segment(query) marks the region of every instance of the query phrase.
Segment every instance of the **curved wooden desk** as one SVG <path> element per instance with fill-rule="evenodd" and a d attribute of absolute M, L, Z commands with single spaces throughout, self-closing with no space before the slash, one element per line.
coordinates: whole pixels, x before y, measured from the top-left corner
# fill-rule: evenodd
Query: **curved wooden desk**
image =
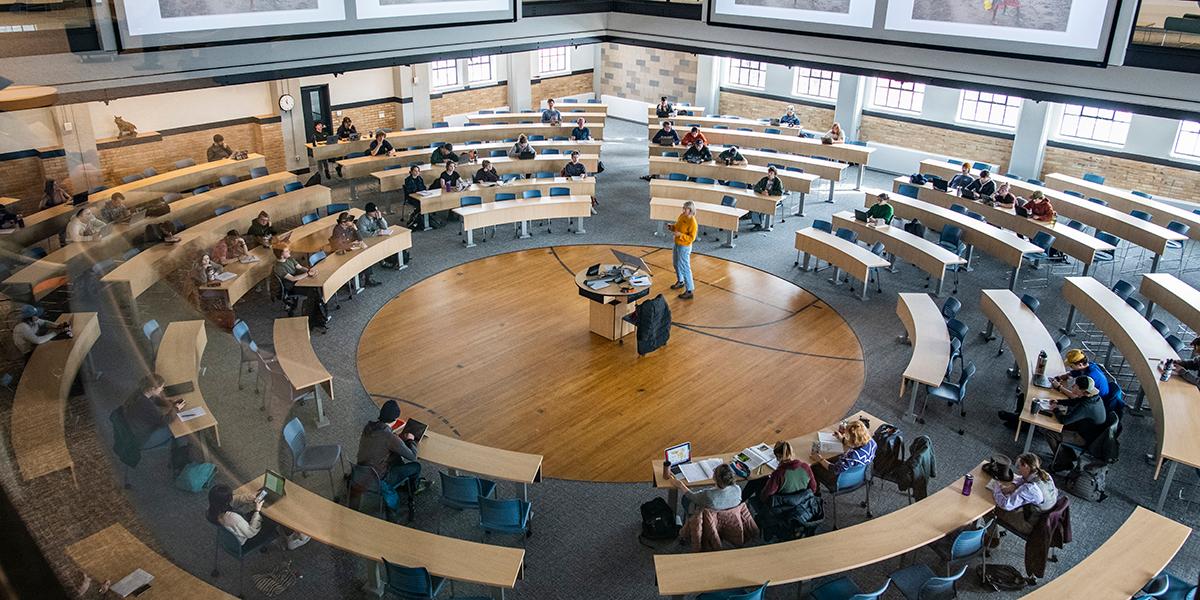
<path fill-rule="evenodd" d="M 1149 273 L 1142 276 L 1139 291 L 1148 300 L 1146 319 L 1150 318 L 1155 305 L 1159 305 L 1194 331 L 1200 331 L 1200 291 L 1180 280 L 1173 275 L 1165 273 Z"/>
<path fill-rule="evenodd" d="M 1072 597 L 1093 600 L 1125 600 L 1138 595 L 1140 589 L 1168 565 L 1191 534 L 1191 528 L 1159 515 L 1139 506 L 1107 541 L 1069 570 L 1024 596 L 1027 600 L 1055 600 Z"/>
<path fill-rule="evenodd" d="M 1036 186 L 1019 179 L 1010 179 L 995 174 L 992 178 L 999 182 L 1009 182 L 1015 194 L 1027 197 L 1034 191 L 1041 190 L 1050 201 L 1058 214 L 1078 221 L 1152 251 L 1155 255 L 1151 271 L 1155 271 L 1168 241 L 1184 241 L 1187 237 L 1168 230 L 1163 226 L 1144 221 L 1108 206 L 1104 206 L 1060 192 L 1048 187 Z M 920 163 L 921 173 L 933 173 L 947 179 L 960 172 L 960 166 L 928 158 Z"/>
<path fill-rule="evenodd" d="M 397 565 L 426 568 L 432 576 L 495 587 L 502 599 L 504 589 L 513 589 L 522 572 L 525 550 L 491 545 L 442 536 L 385 521 L 334 502 L 301 486 L 294 479 L 286 483 L 284 496 L 264 507 L 262 514 L 283 526 L 310 536 L 318 542 L 358 556 L 376 565 L 376 594 L 382 594 L 380 558 Z M 257 478 L 240 487 L 236 493 L 253 495 L 262 487 L 262 478 Z"/>
<path fill-rule="evenodd" d="M 216 188 L 208 192 L 184 198 L 171 203 L 171 213 L 156 217 L 142 217 L 129 223 L 111 225 L 109 233 L 97 241 L 72 243 L 61 247 L 13 274 L 4 281 L 5 288 L 18 297 L 39 300 L 55 288 L 42 286 L 35 296 L 33 289 L 49 279 L 67 274 L 68 262 L 85 255 L 90 262 L 97 262 L 127 248 L 129 244 L 142 235 L 146 226 L 155 223 L 177 220 L 191 226 L 210 218 L 216 208 L 227 205 L 236 208 L 259 200 L 261 195 L 271 191 L 282 194 L 284 185 L 298 180 L 296 176 L 287 171 Z"/>
<path fill-rule="evenodd" d="M 902 398 L 909 381 L 913 382 L 906 418 L 914 421 L 916 417 L 915 406 L 920 385 L 936 387 L 942 384 L 950 359 L 950 339 L 945 319 L 935 301 L 927 293 L 900 293 L 896 309 L 897 314 L 904 326 L 913 349 L 911 358 L 903 374 L 899 393 Z"/>
<path fill-rule="evenodd" d="M 720 229 L 726 232 L 726 240 L 723 245 L 730 248 L 734 247 L 733 239 L 738 230 L 740 218 L 749 212 L 745 209 L 703 202 L 694 204 L 696 218 L 698 225 Z M 655 234 L 659 236 L 663 235 L 663 222 L 675 222 L 682 210 L 685 199 L 651 197 L 650 203 L 650 220 L 658 222 Z"/>
<path fill-rule="evenodd" d="M 466 233 L 465 245 L 469 248 L 474 247 L 473 230 L 502 224 L 521 223 L 521 238 L 529 238 L 528 221 L 533 220 L 564 218 L 569 220 L 577 218 L 576 234 L 587 233 L 583 228 L 583 218 L 591 216 L 591 195 L 572 195 L 570 196 L 545 196 L 537 198 L 508 200 L 458 208 L 452 210 L 462 218 L 463 228 Z"/>
<path fill-rule="evenodd" d="M 1084 179 L 1057 173 L 1052 173 L 1045 176 L 1046 187 L 1061 191 L 1073 190 L 1082 193 L 1087 197 L 1094 197 L 1105 201 L 1114 209 L 1128 213 L 1133 210 L 1140 210 L 1151 214 L 1158 225 L 1165 225 L 1173 220 L 1190 226 L 1189 237 L 1200 241 L 1200 216 L 1188 210 L 1163 202 L 1139 196 L 1127 190 L 1088 181 Z"/>
<path fill-rule="evenodd" d="M 386 135 L 386 139 L 396 148 L 429 147 L 435 142 L 448 142 L 456 145 L 469 141 L 499 141 L 518 138 L 520 134 L 541 135 L 548 139 L 555 137 L 568 137 L 575 124 L 552 125 L 536 123 L 532 124 L 503 124 L 421 129 L 406 131 L 394 131 Z M 343 140 L 336 144 L 306 144 L 310 156 L 318 160 L 326 160 L 337 159 L 356 152 L 367 152 L 373 138 L 365 137 L 356 141 Z M 588 126 L 594 140 L 603 140 L 603 124 L 597 123 Z"/>
<path fill-rule="evenodd" d="M 476 114 L 467 115 L 467 121 L 487 125 L 494 124 L 541 123 L 541 111 L 535 112 Z M 570 112 L 564 110 L 565 105 L 557 107 L 562 115 L 562 123 L 574 125 L 577 118 L 585 118 L 585 126 L 589 127 L 593 124 L 604 124 L 607 116 L 607 111 L 598 111 Z"/>
<path fill-rule="evenodd" d="M 1179 462 L 1194 467 L 1200 467 L 1200 438 L 1194 434 L 1200 430 L 1200 388 L 1177 377 L 1161 382 L 1157 366 L 1161 360 L 1179 358 L 1167 342 L 1144 317 L 1103 284 L 1091 277 L 1067 277 L 1063 286 L 1063 297 L 1099 327 L 1126 358 L 1150 402 L 1156 425 L 1158 459 L 1154 475 L 1156 480 L 1166 459 L 1171 461 L 1156 509 L 1160 512 Z"/>
<path fill-rule="evenodd" d="M 841 178 L 844 171 L 848 168 L 850 164 L 819 158 L 752 149 L 739 148 L 739 151 L 746 160 L 747 164 L 764 167 L 775 165 L 783 166 L 786 172 L 788 166 L 801 169 L 806 173 L 810 173 L 830 182 L 828 202 L 833 202 L 833 195 L 835 191 L 835 185 Z M 651 145 L 650 152 L 652 157 L 668 151 L 673 151 L 681 154 L 684 149 Z M 715 158 L 723 149 L 719 147 L 713 147 Z M 802 203 L 795 216 L 804 216 Z"/>
<path fill-rule="evenodd" d="M 535 190 L 540 192 L 543 197 L 549 197 L 551 188 L 567 188 L 570 195 L 578 195 L 594 196 L 596 179 L 590 176 L 578 179 L 561 177 L 524 179 L 516 180 L 507 183 L 491 185 L 473 184 L 464 190 L 460 191 L 447 192 L 437 189 L 411 194 L 410 199 L 416 201 L 420 206 L 425 230 L 429 230 L 429 214 L 461 207 L 461 199 L 466 196 L 479 196 L 484 204 L 494 202 L 497 194 L 505 193 L 514 194 L 519 200 L 526 191 Z"/>
<path fill-rule="evenodd" d="M 397 151 L 390 155 L 380 156 L 365 156 L 338 160 L 337 164 L 342 167 L 342 176 L 347 179 L 359 178 L 395 165 L 403 165 L 408 166 L 418 162 L 421 166 L 428 165 L 434 148 L 428 147 Z M 543 140 L 529 142 L 539 155 L 546 149 L 558 149 L 565 159 L 569 157 L 571 151 L 578 151 L 583 155 L 599 155 L 602 145 L 601 141 L 562 141 Z M 495 150 L 507 151 L 514 144 L 496 141 L 477 144 L 466 144 L 455 147 L 455 152 L 461 155 L 470 150 L 475 150 L 481 159 L 496 160 L 488 155 Z M 403 170 L 407 177 L 407 169 Z"/>
<path fill-rule="evenodd" d="M 514 159 L 507 157 L 489 159 L 499 175 L 550 172 L 557 176 L 569 161 L 569 156 L 540 154 L 531 159 Z M 408 169 L 394 169 L 370 173 L 379 181 L 380 192 L 403 190 L 404 181 L 408 176 Z M 444 170 L 444 166 L 422 165 L 422 175 L 427 185 L 433 187 Z M 584 164 L 588 173 L 595 173 L 598 167 L 599 155 L 580 155 L 580 163 Z M 456 167 L 463 178 L 471 180 L 481 164 L 461 164 Z"/>
<path fill-rule="evenodd" d="M 265 166 L 265 156 L 251 153 L 246 159 L 239 161 L 227 159 L 199 164 L 166 172 L 89 195 L 87 205 L 97 209 L 116 192 L 125 194 L 127 207 L 134 208 L 146 202 L 160 198 L 168 192 L 187 192 L 200 186 L 217 182 L 222 175 L 246 176 L 252 168 Z M 35 212 L 25 217 L 26 227 L 2 239 L 21 246 L 27 246 L 57 235 L 65 226 L 75 212 L 82 207 L 64 204 Z"/>
<path fill-rule="evenodd" d="M 200 390 L 199 373 L 202 358 L 207 342 L 204 320 L 171 322 L 165 329 L 157 351 L 156 372 L 165 379 L 167 386 L 190 381 L 193 385 L 193 390 L 181 396 L 185 403 L 183 411 L 198 408 L 203 409 L 204 415 L 185 421 L 175 414 L 169 426 L 175 438 L 180 438 L 212 428 L 216 444 L 220 446 L 218 423 L 210 408 L 206 403 Z"/>
<path fill-rule="evenodd" d="M 995 508 L 992 492 L 985 488 L 991 479 L 977 466 L 972 472 L 975 479 L 970 497 L 961 494 L 963 479 L 956 481 L 926 498 L 885 515 L 841 529 L 815 536 L 787 542 L 730 550 L 685 554 L 658 554 L 654 556 L 656 577 L 660 595 L 673 596 L 757 586 L 769 581 L 771 586 L 807 581 L 871 565 L 925 546 L 971 523 Z"/>
<path fill-rule="evenodd" d="M 766 215 L 766 227 L 771 228 L 776 209 L 784 200 L 785 196 L 771 196 L 756 193 L 752 190 L 714 184 L 704 184 L 687 181 L 675 181 L 663 179 L 655 179 L 650 182 L 650 197 L 669 198 L 691 200 L 695 202 L 720 205 L 725 196 L 730 196 L 736 199 L 737 208 Z"/>
<path fill-rule="evenodd" d="M 867 243 L 884 242 L 888 254 L 901 258 L 925 272 L 938 281 L 935 296 L 941 296 L 947 268 L 953 265 L 965 265 L 967 261 L 934 242 L 907 232 L 901 228 L 888 225 L 870 226 L 866 223 L 856 220 L 852 212 L 842 211 L 833 215 L 833 228 L 846 228 L 856 232 L 860 240 Z"/>
<path fill-rule="evenodd" d="M 296 288 L 319 288 L 323 300 L 329 301 L 340 288 L 364 270 L 394 254 L 403 269 L 404 264 L 403 251 L 412 247 L 411 230 L 395 225 L 391 225 L 394 232 L 391 236 L 378 236 L 366 240 L 367 247 L 363 250 L 349 251 L 342 254 L 332 253 L 317 265 L 318 275 L 296 282 Z"/>
<path fill-rule="evenodd" d="M 326 426 L 330 423 L 323 409 L 323 399 L 333 400 L 333 379 L 316 355 L 312 347 L 307 317 L 275 318 L 273 333 L 273 342 L 278 363 L 284 374 L 295 392 L 311 389 L 316 397 L 317 421 L 317 428 Z"/>
<path fill-rule="evenodd" d="M 71 320 L 73 337 L 69 339 L 49 341 L 36 347 L 27 362 L 13 399 L 11 419 L 11 441 L 15 457 L 23 480 L 27 481 L 64 469 L 70 469 L 73 482 L 78 486 L 65 435 L 65 409 L 72 386 L 90 350 L 101 333 L 97 313 L 64 314 L 58 321 Z"/>
<path fill-rule="evenodd" d="M 942 192 L 933 188 L 931 183 L 919 187 L 918 199 L 947 209 L 956 204 L 983 215 L 989 223 L 1017 233 L 1031 239 L 1040 231 L 1055 236 L 1054 248 L 1077 259 L 1084 265 L 1083 274 L 1087 274 L 1098 252 L 1112 252 L 1116 248 L 1087 233 L 1069 227 L 1063 222 L 1045 222 L 1018 216 L 1014 209 L 995 207 L 976 201 L 961 198 L 950 192 Z M 898 193 L 900 185 L 911 185 L 906 177 L 897 177 L 893 183 L 893 191 Z"/>
<path fill-rule="evenodd" d="M 455 437 L 428 430 L 421 442 L 419 449 L 419 460 L 441 465 L 448 468 L 454 475 L 463 472 L 475 474 L 489 479 L 508 481 L 522 484 L 523 498 L 528 501 L 528 484 L 542 481 L 542 455 L 518 452 L 471 443 Z"/>
<path fill-rule="evenodd" d="M 729 166 L 713 161 L 697 164 L 684 161 L 678 158 L 655 156 L 649 156 L 649 174 L 666 177 L 669 173 L 679 173 L 692 177 L 706 177 L 719 180 L 732 181 L 741 181 L 751 186 L 767 175 L 767 167 L 749 165 L 743 166 Z M 809 193 L 812 189 L 812 184 L 820 177 L 811 173 L 801 173 L 778 169 L 777 176 L 787 191 L 792 192 Z"/>
<path fill-rule="evenodd" d="M 748 129 L 754 132 L 764 133 L 766 129 L 772 129 L 780 131 L 778 135 L 799 136 L 802 128 L 783 125 L 775 125 L 756 119 L 737 117 L 708 117 L 701 114 L 690 116 L 680 115 L 670 118 L 663 118 L 657 117 L 656 113 L 652 112 L 648 125 L 660 127 L 663 121 L 671 121 L 673 127 L 685 132 L 689 130 L 692 125 L 697 125 L 703 128 L 712 128 L 717 126 L 726 127 L 731 130 Z"/>
<path fill-rule="evenodd" d="M 948 224 L 959 227 L 963 231 L 962 241 L 970 246 L 971 250 L 967 258 L 969 266 L 974 248 L 979 248 L 990 255 L 1014 267 L 1009 280 L 1009 289 L 1015 289 L 1024 254 L 1041 252 L 1041 248 L 1009 231 L 995 227 L 967 216 L 927 202 L 895 194 L 888 194 L 896 216 L 909 220 L 917 217 L 929 228 L 939 230 Z M 874 205 L 879 193 L 875 190 L 866 190 L 866 201 L 864 206 Z"/>
<path fill-rule="evenodd" d="M 669 120 L 681 117 L 685 118 L 689 116 L 699 117 L 703 117 L 705 113 L 705 108 L 697 106 L 672 104 L 671 106 L 676 110 L 677 117 L 668 117 Z M 656 109 L 658 103 L 652 103 L 647 106 L 647 117 L 651 120 L 651 124 L 657 123 L 653 119 L 658 119 Z M 683 112 L 691 113 L 688 115 L 682 115 Z"/>
<path fill-rule="evenodd" d="M 810 255 L 829 262 L 835 266 L 834 283 L 838 283 L 842 269 L 862 282 L 861 300 L 866 300 L 868 277 L 870 268 L 885 268 L 891 266 L 888 261 L 872 253 L 866 248 L 831 234 L 809 227 L 796 232 L 795 245 L 798 253 L 804 253 L 802 270 L 807 271 Z"/>
<path fill-rule="evenodd" d="M 236 600 L 233 596 L 192 575 L 149 548 L 120 524 L 114 524 L 67 547 L 66 554 L 97 584 L 106 581 L 116 582 L 140 567 L 154 577 L 151 586 L 136 598 L 140 600 L 176 600 L 180 599 L 221 600 Z"/>

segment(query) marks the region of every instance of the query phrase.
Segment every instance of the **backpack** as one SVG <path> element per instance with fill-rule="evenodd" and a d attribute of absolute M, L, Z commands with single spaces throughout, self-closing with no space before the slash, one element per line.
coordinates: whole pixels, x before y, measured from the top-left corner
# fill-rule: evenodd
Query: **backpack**
<path fill-rule="evenodd" d="M 876 457 L 872 462 L 872 471 L 875 476 L 891 481 L 897 469 L 903 466 L 906 456 L 905 443 L 901 432 L 895 427 L 889 424 L 881 424 L 872 436 L 877 445 Z"/>
<path fill-rule="evenodd" d="M 176 479 L 174 485 L 178 489 L 193 493 L 199 493 L 208 487 L 214 478 L 216 466 L 211 463 L 192 463 L 183 468 L 179 475 Z"/>
<path fill-rule="evenodd" d="M 910 183 L 914 185 L 922 186 L 927 183 L 927 179 L 925 175 L 919 173 L 915 173 L 910 175 Z"/>
<path fill-rule="evenodd" d="M 1018 591 L 1027 587 L 1028 581 L 1019 570 L 1010 565 L 1000 564 L 982 564 L 976 567 L 975 572 L 982 586 L 993 591 Z"/>
<path fill-rule="evenodd" d="M 157 217 L 166 215 L 170 213 L 171 209 L 170 205 L 164 199 L 160 198 L 144 203 L 146 217 Z"/>
<path fill-rule="evenodd" d="M 641 520 L 641 532 L 640 537 L 651 540 L 669 540 L 677 537 L 681 527 L 676 524 L 674 512 L 663 498 L 657 497 L 650 501 L 642 504 L 640 508 Z"/>
<path fill-rule="evenodd" d="M 915 218 L 904 225 L 904 231 L 918 237 L 925 237 L 927 229 L 918 219 Z"/>
<path fill-rule="evenodd" d="M 1103 501 L 1107 496 L 1105 489 L 1108 470 L 1108 465 L 1102 462 L 1092 462 L 1076 465 L 1066 477 L 1066 490 L 1071 494 L 1085 500 L 1097 502 Z"/>

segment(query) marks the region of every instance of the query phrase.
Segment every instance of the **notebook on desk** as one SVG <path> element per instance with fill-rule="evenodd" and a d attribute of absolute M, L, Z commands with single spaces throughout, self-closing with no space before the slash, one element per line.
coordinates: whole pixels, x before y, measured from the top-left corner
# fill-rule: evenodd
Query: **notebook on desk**
<path fill-rule="evenodd" d="M 191 381 L 186 381 L 181 383 L 169 385 L 164 387 L 163 394 L 168 397 L 173 397 L 192 392 L 194 389 L 194 383 Z"/>

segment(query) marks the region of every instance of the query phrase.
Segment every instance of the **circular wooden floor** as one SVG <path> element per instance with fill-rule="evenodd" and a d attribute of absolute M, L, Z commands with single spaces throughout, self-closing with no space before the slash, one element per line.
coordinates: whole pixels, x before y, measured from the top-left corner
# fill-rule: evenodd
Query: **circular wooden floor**
<path fill-rule="evenodd" d="M 606 481 L 645 481 L 650 475 L 646 464 L 670 445 L 690 440 L 696 453 L 714 453 L 803 434 L 833 422 L 848 412 L 863 384 L 862 352 L 855 334 L 835 311 L 796 284 L 747 266 L 707 256 L 692 255 L 697 297 L 689 302 L 675 298 L 670 249 L 619 247 L 644 258 L 656 274 L 650 298 L 662 290 L 670 304 L 674 323 L 669 345 L 639 360 L 633 335 L 621 346 L 589 332 L 589 301 L 578 295 L 573 273 L 593 263 L 612 260 L 611 246 L 589 245 L 532 249 L 468 262 L 419 282 L 385 305 L 366 327 L 359 345 L 358 363 L 362 383 L 379 404 L 388 398 L 403 399 L 402 409 L 438 430 L 476 443 L 544 455 L 545 477 Z"/>

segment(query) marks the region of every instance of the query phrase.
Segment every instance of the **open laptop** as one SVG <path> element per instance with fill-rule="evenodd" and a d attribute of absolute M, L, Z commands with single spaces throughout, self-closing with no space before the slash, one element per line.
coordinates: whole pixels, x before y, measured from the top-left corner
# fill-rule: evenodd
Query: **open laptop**
<path fill-rule="evenodd" d="M 866 223 L 869 217 L 867 212 L 859 209 L 855 209 L 854 214 L 855 220 Z"/>
<path fill-rule="evenodd" d="M 940 178 L 931 178 L 930 180 L 934 189 L 943 192 L 948 192 L 948 181 Z"/>
<path fill-rule="evenodd" d="M 262 487 L 256 496 L 256 500 L 264 500 L 268 505 L 285 496 L 285 480 L 283 476 L 274 471 L 267 469 L 264 475 L 264 482 Z"/>
<path fill-rule="evenodd" d="M 192 392 L 194 389 L 194 385 L 192 381 L 186 381 L 181 383 L 169 385 L 164 387 L 163 394 L 168 397 L 173 397 L 180 396 L 184 394 Z"/>
<path fill-rule="evenodd" d="M 691 458 L 691 447 L 690 442 L 686 442 L 670 447 L 665 450 L 665 460 L 668 464 L 672 473 L 678 477 L 681 472 L 679 465 L 690 462 Z"/>
<path fill-rule="evenodd" d="M 399 433 L 400 437 L 403 438 L 407 434 L 412 434 L 414 438 L 414 444 L 419 444 L 421 441 L 428 427 L 427 425 L 415 419 L 411 418 L 407 419 L 403 428 Z"/>
<path fill-rule="evenodd" d="M 1028 218 L 1031 216 L 1027 208 L 1021 205 L 1017 205 L 1015 208 L 1015 213 L 1021 217 Z"/>

